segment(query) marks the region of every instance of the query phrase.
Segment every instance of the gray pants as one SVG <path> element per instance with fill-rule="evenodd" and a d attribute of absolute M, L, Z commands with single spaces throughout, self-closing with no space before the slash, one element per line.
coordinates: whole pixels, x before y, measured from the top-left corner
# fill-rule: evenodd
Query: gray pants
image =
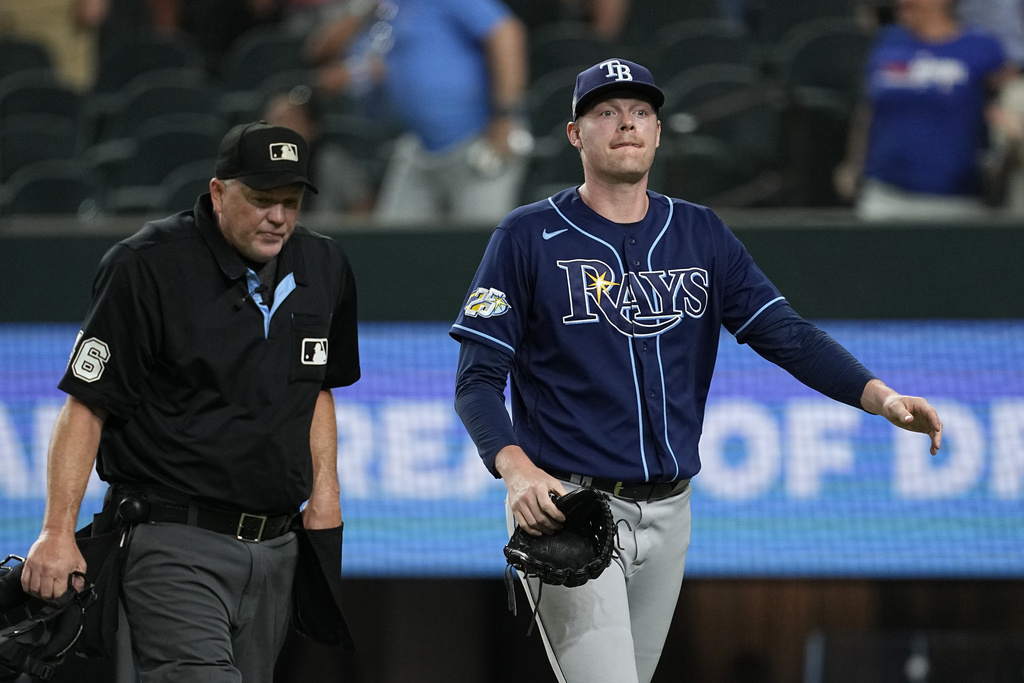
<path fill-rule="evenodd" d="M 407 134 L 397 139 L 377 203 L 376 218 L 385 223 L 426 224 L 443 219 L 496 224 L 509 212 L 516 207 L 526 164 L 522 157 L 512 158 L 491 173 L 481 171 L 473 164 L 473 151 L 482 139 L 477 138 L 460 144 L 450 150 L 434 154 L 428 153 L 414 134 Z"/>
<path fill-rule="evenodd" d="M 275 661 L 287 635 L 298 546 L 294 533 L 258 543 L 243 542 L 231 536 L 180 524 L 143 524 L 135 529 L 125 570 L 123 590 L 135 666 L 140 683 L 272 683 Z"/>
<path fill-rule="evenodd" d="M 688 487 L 684 493 L 660 501 L 639 503 L 611 497 L 612 515 L 618 524 L 619 544 L 618 556 L 599 578 L 577 587 L 542 585 L 536 578 L 524 581 L 530 602 L 538 611 L 538 625 L 554 674 L 562 683 L 649 683 L 657 666 L 675 610 L 682 582 L 691 529 L 690 498 L 692 489 Z M 510 535 L 515 522 L 506 501 L 506 517 Z M 568 492 L 578 487 L 562 482 Z"/>

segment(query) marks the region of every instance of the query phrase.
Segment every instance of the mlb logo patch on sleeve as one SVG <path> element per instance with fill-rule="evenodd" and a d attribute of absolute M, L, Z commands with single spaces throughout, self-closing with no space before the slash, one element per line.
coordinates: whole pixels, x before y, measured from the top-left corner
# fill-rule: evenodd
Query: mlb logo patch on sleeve
<path fill-rule="evenodd" d="M 301 363 L 304 365 L 326 365 L 328 356 L 328 340 L 325 338 L 304 338 L 302 341 L 302 352 Z"/>

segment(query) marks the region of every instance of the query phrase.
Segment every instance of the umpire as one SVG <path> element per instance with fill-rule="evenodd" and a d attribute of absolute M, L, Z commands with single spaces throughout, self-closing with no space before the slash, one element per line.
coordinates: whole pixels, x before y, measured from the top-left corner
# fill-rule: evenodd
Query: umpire
<path fill-rule="evenodd" d="M 291 593 L 300 545 L 293 528 L 339 531 L 342 524 L 336 463 L 336 424 L 332 388 L 354 384 L 359 379 L 355 284 L 347 258 L 337 243 L 296 223 L 305 190 L 317 191 L 307 179 L 307 144 L 295 131 L 259 122 L 234 126 L 223 139 L 209 193 L 199 197 L 193 209 L 150 223 L 109 250 L 100 264 L 91 303 L 59 387 L 69 395 L 56 421 L 48 457 L 47 501 L 42 530 L 24 565 L 23 586 L 29 593 L 47 600 L 67 590 L 69 573 L 87 569 L 74 537 L 79 509 L 93 465 L 109 487 L 104 511 L 130 499 L 138 516 L 126 557 L 122 591 L 140 681 L 269 682 L 291 617 Z"/>

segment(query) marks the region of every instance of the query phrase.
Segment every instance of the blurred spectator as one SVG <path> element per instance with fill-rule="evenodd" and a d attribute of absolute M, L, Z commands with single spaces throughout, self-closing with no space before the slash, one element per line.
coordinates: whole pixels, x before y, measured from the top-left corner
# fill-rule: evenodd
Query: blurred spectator
<path fill-rule="evenodd" d="M 530 31 L 544 25 L 568 21 L 578 21 L 586 24 L 599 36 L 609 40 L 615 40 L 620 38 L 628 20 L 633 0 L 507 0 L 505 3 Z"/>
<path fill-rule="evenodd" d="M 373 206 L 373 191 L 369 176 L 358 160 L 340 145 L 325 137 L 320 106 L 310 87 L 301 85 L 271 96 L 264 107 L 262 118 L 271 124 L 289 128 L 299 133 L 309 144 L 308 172 L 310 179 L 320 189 L 318 194 L 309 193 L 304 197 L 303 212 L 347 212 L 361 214 L 369 213 Z"/>
<path fill-rule="evenodd" d="M 987 143 L 987 121 L 997 121 L 991 99 L 1016 73 L 995 36 L 960 25 L 952 12 L 954 0 L 896 0 L 896 24 L 881 28 L 867 66 L 867 98 L 853 117 L 846 161 L 834 173 L 839 196 L 856 201 L 858 216 L 871 220 L 947 218 L 984 215 L 988 208 L 984 200 L 985 178 L 982 155 Z"/>
<path fill-rule="evenodd" d="M 996 202 L 1011 215 L 1024 216 L 1024 154 L 1024 78 L 1018 77 L 1010 82 L 1002 89 L 998 102 L 998 107 L 993 109 L 991 125 L 993 151 L 991 155 L 993 195 Z"/>
<path fill-rule="evenodd" d="M 620 38 L 628 20 L 630 12 L 632 0 L 578 0 L 574 3 L 569 0 L 563 0 L 580 6 L 579 10 L 580 18 L 588 24 L 598 36 L 610 40 L 616 40 Z"/>
<path fill-rule="evenodd" d="M 284 0 L 146 0 L 153 12 L 155 22 L 161 30 L 172 33 L 180 30 L 194 37 L 206 55 L 207 69 L 214 74 L 220 74 L 222 60 L 236 39 L 257 26 L 280 23 L 281 7 Z"/>
<path fill-rule="evenodd" d="M 376 218 L 386 222 L 428 222 L 444 218 L 466 221 L 497 222 L 517 204 L 526 158 L 532 141 L 523 124 L 524 92 L 527 80 L 526 35 L 522 22 L 497 0 L 375 0 L 363 11 L 329 25 L 310 39 L 310 55 L 325 64 L 317 83 L 328 92 L 359 86 L 359 80 L 381 80 L 392 110 L 400 116 L 407 133 L 398 139 L 377 200 Z M 345 61 L 350 46 L 368 25 L 369 56 L 355 64 Z"/>
<path fill-rule="evenodd" d="M 354 7 L 362 4 L 366 4 L 366 0 L 282 0 L 282 24 L 288 31 L 298 35 L 305 36 L 309 35 L 320 27 L 335 21 L 353 12 Z"/>
<path fill-rule="evenodd" d="M 86 30 L 95 31 L 97 43 L 97 63 L 101 62 L 114 46 L 123 41 L 154 33 L 158 28 L 148 3 L 140 0 L 75 0 L 73 7 L 75 21 L 78 26 Z"/>
<path fill-rule="evenodd" d="M 957 7 L 957 16 L 963 25 L 976 27 L 995 35 L 1002 43 L 1008 59 L 1019 68 L 1024 66 L 1024 0 L 959 0 Z"/>
<path fill-rule="evenodd" d="M 282 6 L 290 0 L 75 0 L 75 15 L 77 23 L 84 28 L 97 30 L 100 62 L 117 43 L 152 34 L 170 36 L 181 33 L 191 36 L 203 51 L 208 72 L 215 75 L 219 73 L 222 58 L 237 38 L 252 28 L 262 25 L 279 23 L 282 13 Z"/>

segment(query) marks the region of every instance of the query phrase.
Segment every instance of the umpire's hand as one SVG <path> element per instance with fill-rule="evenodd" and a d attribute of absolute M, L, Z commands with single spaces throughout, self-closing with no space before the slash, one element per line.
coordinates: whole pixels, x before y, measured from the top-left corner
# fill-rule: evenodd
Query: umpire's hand
<path fill-rule="evenodd" d="M 509 504 L 518 525 L 531 535 L 551 534 L 560 529 L 565 517 L 552 501 L 551 494 L 565 495 L 566 492 L 560 481 L 534 465 L 530 459 L 519 446 L 510 445 L 500 450 L 495 459 L 495 467 L 507 486 Z"/>
<path fill-rule="evenodd" d="M 31 596 L 45 600 L 54 600 L 68 591 L 68 578 L 74 572 L 85 573 L 87 565 L 77 545 L 73 532 L 52 532 L 44 529 L 31 548 L 25 561 L 21 578 L 22 588 Z M 81 575 L 73 578 L 74 590 L 82 590 L 86 583 Z"/>

